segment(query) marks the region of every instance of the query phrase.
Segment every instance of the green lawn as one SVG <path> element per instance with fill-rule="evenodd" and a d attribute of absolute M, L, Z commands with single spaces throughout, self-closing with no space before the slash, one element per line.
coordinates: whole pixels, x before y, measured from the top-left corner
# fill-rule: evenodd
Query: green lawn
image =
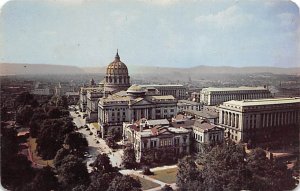
<path fill-rule="evenodd" d="M 159 187 L 160 185 L 151 181 L 145 179 L 134 175 L 129 175 L 132 176 L 134 178 L 139 180 L 142 186 L 142 190 L 145 190 L 153 188 Z"/>
<path fill-rule="evenodd" d="M 33 138 L 29 137 L 28 140 L 28 148 L 29 146 L 32 154 L 32 158 L 35 163 L 42 165 L 48 165 L 52 167 L 54 167 L 53 162 L 53 160 L 44 160 L 39 156 L 37 155 L 36 148 L 37 144 L 36 143 L 36 138 Z"/>
<path fill-rule="evenodd" d="M 168 169 L 165 170 L 153 171 L 154 175 L 150 176 L 150 177 L 161 181 L 167 183 L 172 184 L 170 183 L 175 183 L 176 181 L 177 167 Z"/>

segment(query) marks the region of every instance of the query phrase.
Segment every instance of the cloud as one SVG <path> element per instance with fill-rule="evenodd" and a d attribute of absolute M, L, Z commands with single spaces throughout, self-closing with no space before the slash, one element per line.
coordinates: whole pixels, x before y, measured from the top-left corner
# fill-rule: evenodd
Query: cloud
<path fill-rule="evenodd" d="M 202 15 L 196 17 L 195 20 L 198 24 L 203 24 L 208 23 L 218 28 L 222 28 L 223 29 L 228 27 L 232 27 L 240 25 L 244 23 L 246 23 L 252 20 L 253 16 L 249 14 L 243 13 L 238 6 L 234 5 L 228 8 L 223 11 L 217 12 L 216 14 Z"/>

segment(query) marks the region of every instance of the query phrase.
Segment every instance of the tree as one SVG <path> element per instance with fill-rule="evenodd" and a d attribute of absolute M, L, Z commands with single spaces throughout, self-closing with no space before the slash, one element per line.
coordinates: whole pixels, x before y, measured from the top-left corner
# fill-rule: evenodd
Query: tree
<path fill-rule="evenodd" d="M 173 191 L 173 188 L 169 185 L 166 184 L 161 190 L 162 191 Z"/>
<path fill-rule="evenodd" d="M 68 100 L 66 96 L 65 95 L 61 97 L 62 102 L 61 105 L 66 109 L 68 109 Z"/>
<path fill-rule="evenodd" d="M 123 176 L 116 176 L 112 181 L 109 186 L 108 191 L 122 191 L 127 190 L 136 191 L 140 191 L 141 189 L 141 185 L 139 181 L 127 175 Z"/>
<path fill-rule="evenodd" d="M 137 163 L 136 162 L 135 152 L 132 146 L 128 147 L 127 146 L 124 150 L 124 155 L 122 157 L 122 162 L 125 168 L 131 169 L 135 167 L 136 167 Z"/>
<path fill-rule="evenodd" d="M 102 174 L 110 172 L 116 172 L 117 170 L 111 165 L 109 157 L 108 158 L 107 154 L 103 153 L 104 154 L 99 154 L 94 162 L 91 164 L 93 169 L 93 172 L 101 172 Z"/>
<path fill-rule="evenodd" d="M 205 189 L 216 190 L 237 190 L 248 189 L 244 186 L 247 184 L 247 174 L 245 166 L 246 166 L 245 160 L 246 154 L 242 146 L 230 141 L 222 145 L 218 145 L 211 150 L 211 151 L 204 155 L 204 159 L 203 168 L 201 171 L 202 177 L 204 177 L 203 185 Z"/>
<path fill-rule="evenodd" d="M 91 180 L 91 182 L 87 190 L 88 191 L 106 190 L 107 190 L 109 186 L 111 181 L 117 176 L 121 176 L 121 174 L 117 172 L 107 172 L 105 173 L 97 171 L 93 171 L 90 176 Z"/>
<path fill-rule="evenodd" d="M 40 129 L 40 125 L 35 121 L 30 120 L 32 121 L 29 123 L 29 129 L 30 135 L 32 138 L 36 138 L 38 136 Z"/>
<path fill-rule="evenodd" d="M 179 188 L 184 191 L 192 190 L 197 190 L 203 186 L 201 186 L 203 181 L 203 180 L 194 159 L 190 156 L 187 156 L 185 157 L 179 161 L 178 166 L 178 171 L 176 179 L 176 183 Z M 198 182 L 198 185 L 197 183 L 195 187 L 195 182 Z"/>
<path fill-rule="evenodd" d="M 7 114 L 8 110 L 7 107 L 3 106 L 1 108 L 1 113 L 0 118 L 1 116 L 1 121 L 6 121 L 8 118 L 8 112 Z"/>
<path fill-rule="evenodd" d="M 67 144 L 69 147 L 69 149 L 74 150 L 79 150 L 84 148 L 88 146 L 88 144 L 87 140 L 82 133 L 76 132 L 72 132 L 68 134 L 67 135 L 64 141 L 64 144 Z"/>
<path fill-rule="evenodd" d="M 47 191 L 56 189 L 58 185 L 58 182 L 54 172 L 53 172 L 51 167 L 47 166 L 42 169 L 38 171 L 35 177 L 31 182 L 31 183 L 26 186 L 24 190 L 33 191 L 31 190 L 43 191 Z"/>
<path fill-rule="evenodd" d="M 53 161 L 53 163 L 55 167 L 56 168 L 57 168 L 61 165 L 64 158 L 70 154 L 70 150 L 63 148 L 62 148 L 58 150 L 55 157 Z"/>
<path fill-rule="evenodd" d="M 31 162 L 27 160 L 27 157 L 23 155 L 13 155 L 15 156 L 8 161 L 0 161 L 2 162 L 1 167 L 1 182 L 3 187 L 9 190 L 16 190 L 21 188 L 27 184 L 33 179 L 34 175 L 34 171 L 31 166 Z"/>
<path fill-rule="evenodd" d="M 18 150 L 17 132 L 14 129 L 2 127 L 1 128 L 1 180 L 2 186 L 9 190 L 13 190 L 24 185 L 29 182 L 33 178 L 34 174 L 31 164 L 24 155 L 17 154 Z"/>
<path fill-rule="evenodd" d="M 117 145 L 113 137 L 112 136 L 108 136 L 105 140 L 107 144 L 109 147 L 115 149 L 113 148 L 117 148 Z"/>
<path fill-rule="evenodd" d="M 48 112 L 49 113 L 47 113 L 49 118 L 53 119 L 60 118 L 62 114 L 60 109 L 57 107 L 51 107 Z"/>
<path fill-rule="evenodd" d="M 283 164 L 275 161 L 275 162 L 268 159 L 264 150 L 257 148 L 251 152 L 248 158 L 247 168 L 250 172 L 251 176 L 251 181 L 249 185 L 250 189 L 255 190 L 269 190 L 270 188 L 273 190 L 292 190 L 295 186 L 295 181 L 292 177 L 292 172 L 288 170 L 286 166 Z"/>
<path fill-rule="evenodd" d="M 234 143 L 230 141 L 220 145 L 218 145 L 208 150 L 194 162 L 193 158 L 187 157 L 181 160 L 178 165 L 177 184 L 181 190 L 209 190 L 213 191 L 232 190 L 289 190 L 295 188 L 296 184 L 291 173 L 283 163 L 279 163 L 268 159 L 264 150 L 260 149 L 256 149 L 247 156 L 242 145 Z"/>
<path fill-rule="evenodd" d="M 44 159 L 52 159 L 55 157 L 56 153 L 61 147 L 64 141 L 66 135 L 74 130 L 74 127 L 71 121 L 64 121 L 66 120 L 62 118 L 60 119 L 52 119 L 50 120 L 48 119 L 43 122 L 41 130 L 37 138 L 37 150 L 40 156 Z"/>
<path fill-rule="evenodd" d="M 90 182 L 89 176 L 86 165 L 81 159 L 74 155 L 70 154 L 63 159 L 60 166 L 59 165 L 57 169 L 58 179 L 59 181 L 62 185 L 62 189 L 64 189 L 68 190 L 73 188 L 77 186 L 78 185 L 88 185 Z"/>
<path fill-rule="evenodd" d="M 21 124 L 25 125 L 29 124 L 30 121 L 32 116 L 33 116 L 33 108 L 29 105 L 25 105 L 27 106 L 21 107 L 19 108 L 17 112 L 16 119 L 17 122 Z"/>
<path fill-rule="evenodd" d="M 15 106 L 17 107 L 22 106 L 20 107 L 27 105 L 29 105 L 33 107 L 37 107 L 38 105 L 38 103 L 36 99 L 34 99 L 34 96 L 28 92 L 25 92 L 21 93 L 21 94 L 17 96 L 15 103 L 16 104 Z"/>

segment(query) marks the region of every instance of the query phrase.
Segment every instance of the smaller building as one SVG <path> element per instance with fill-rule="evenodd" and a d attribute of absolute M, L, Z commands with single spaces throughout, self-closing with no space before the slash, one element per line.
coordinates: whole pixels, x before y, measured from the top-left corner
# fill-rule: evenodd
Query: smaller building
<path fill-rule="evenodd" d="M 103 97 L 104 93 L 103 89 L 101 88 L 94 88 L 92 89 L 88 89 L 86 95 L 87 104 L 86 107 L 86 111 L 88 116 L 86 120 L 89 122 L 97 122 L 98 116 L 98 105 L 99 99 Z"/>
<path fill-rule="evenodd" d="M 75 92 L 75 87 L 68 82 L 59 82 L 59 83 L 55 88 L 55 95 L 62 96 L 66 94 L 66 92 Z"/>
<path fill-rule="evenodd" d="M 202 109 L 202 104 L 201 104 L 198 102 L 191 101 L 185 100 L 178 100 L 177 107 L 177 112 L 181 112 L 186 110 L 199 111 Z"/>
<path fill-rule="evenodd" d="M 178 84 L 169 84 L 163 85 L 152 84 L 148 85 L 139 85 L 143 88 L 154 88 L 158 90 L 160 95 L 171 95 L 175 97 L 177 99 L 186 99 L 187 97 L 187 88 L 185 86 Z"/>
<path fill-rule="evenodd" d="M 192 92 L 191 95 L 191 100 L 195 102 L 200 102 L 200 92 Z"/>
<path fill-rule="evenodd" d="M 156 154 L 153 156 L 161 157 L 156 155 L 159 153 L 166 152 L 167 149 L 169 153 L 171 151 L 173 152 L 169 154 L 173 154 L 176 157 L 182 156 L 184 154 L 190 154 L 190 130 L 183 128 L 176 128 L 168 126 L 156 126 L 152 128 L 143 128 L 143 126 L 136 124 L 123 123 L 123 136 L 125 141 L 132 144 L 135 151 L 137 162 L 141 162 L 143 160 L 144 154 L 150 150 Z"/>
<path fill-rule="evenodd" d="M 219 126 L 209 122 L 208 120 L 200 119 L 201 120 L 196 120 L 193 126 L 192 136 L 193 138 L 193 147 L 195 152 L 203 152 L 205 145 L 208 145 L 223 142 L 224 138 L 224 129 Z"/>
<path fill-rule="evenodd" d="M 200 111 L 185 110 L 184 113 L 187 115 L 193 116 L 196 119 L 204 119 L 209 121 L 210 123 L 217 124 L 219 123 L 219 114 L 217 111 L 209 110 L 205 110 L 207 109 Z"/>
<path fill-rule="evenodd" d="M 49 85 L 45 83 L 43 83 L 37 82 L 34 88 L 31 92 L 31 94 L 36 95 L 44 96 L 48 96 L 51 95 Z"/>

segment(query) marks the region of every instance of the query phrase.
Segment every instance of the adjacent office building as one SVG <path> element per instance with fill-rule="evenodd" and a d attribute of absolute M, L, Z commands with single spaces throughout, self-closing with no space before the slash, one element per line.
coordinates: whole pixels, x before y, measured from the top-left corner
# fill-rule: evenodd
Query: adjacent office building
<path fill-rule="evenodd" d="M 300 98 L 274 98 L 272 99 L 264 99 L 252 100 L 234 101 L 234 100 L 226 102 L 220 105 L 219 120 L 220 125 L 225 129 L 227 135 L 233 140 L 237 142 L 253 142 L 259 144 L 263 144 L 275 142 L 279 143 L 287 139 L 293 140 L 294 139 L 298 139 L 299 135 L 300 119 Z"/>
<path fill-rule="evenodd" d="M 200 102 L 201 102 L 206 105 L 218 105 L 223 103 L 224 102 L 232 100 L 239 100 L 256 99 L 267 98 L 271 98 L 271 94 L 269 90 L 267 88 L 263 87 L 248 87 L 228 88 L 218 88 L 210 87 L 208 88 L 203 88 L 200 93 Z"/>

